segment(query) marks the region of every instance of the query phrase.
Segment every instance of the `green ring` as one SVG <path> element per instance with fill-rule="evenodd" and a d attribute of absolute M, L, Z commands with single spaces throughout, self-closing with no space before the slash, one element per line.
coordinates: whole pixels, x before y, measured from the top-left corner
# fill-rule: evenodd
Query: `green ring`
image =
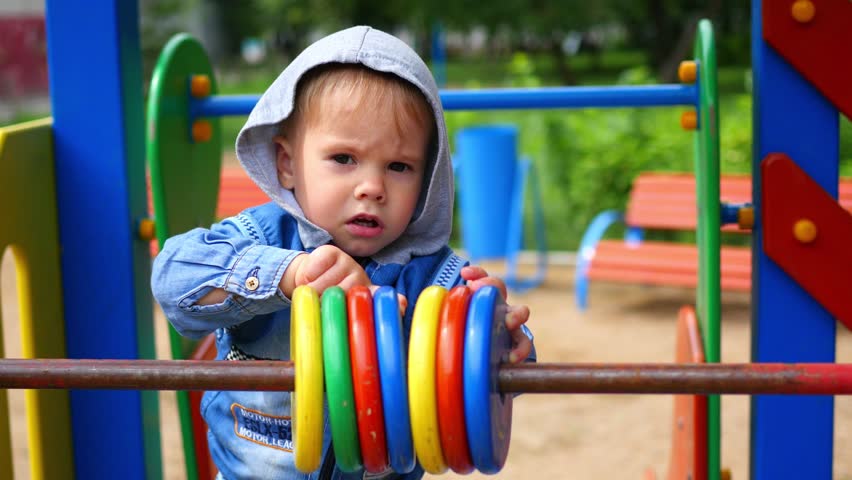
<path fill-rule="evenodd" d="M 340 287 L 332 287 L 324 291 L 321 301 L 321 309 L 323 349 L 326 389 L 334 450 L 339 468 L 345 472 L 354 472 L 361 469 L 362 463 L 358 434 L 352 381 L 345 294 Z"/>

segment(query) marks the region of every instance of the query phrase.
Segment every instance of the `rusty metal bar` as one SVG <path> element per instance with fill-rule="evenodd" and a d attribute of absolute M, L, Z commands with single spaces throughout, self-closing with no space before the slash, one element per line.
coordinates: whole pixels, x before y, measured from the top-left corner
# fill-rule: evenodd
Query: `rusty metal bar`
<path fill-rule="evenodd" d="M 786 394 L 823 395 L 852 395 L 852 364 L 566 364 L 540 363 L 502 366 L 498 374 L 499 389 L 504 392 L 540 393 L 673 394 Z M 244 390 L 291 391 L 293 387 L 294 369 L 291 361 L 257 361 L 235 362 L 179 360 L 0 359 L 0 389 L 127 389 L 150 390 Z"/>
<path fill-rule="evenodd" d="M 852 395 L 852 365 L 848 364 L 552 364 L 542 363 L 538 364 L 524 364 L 501 368 L 499 374 L 499 386 L 507 392 L 546 393 L 608 393 L 659 394 L 803 394 Z"/>

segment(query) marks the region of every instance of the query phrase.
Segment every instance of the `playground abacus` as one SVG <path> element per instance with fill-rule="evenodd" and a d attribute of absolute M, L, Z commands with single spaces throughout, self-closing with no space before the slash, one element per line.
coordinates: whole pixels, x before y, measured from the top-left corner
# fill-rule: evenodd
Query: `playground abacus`
<path fill-rule="evenodd" d="M 465 285 L 449 290 L 439 286 L 426 287 L 415 304 L 409 345 L 406 350 L 397 295 L 392 287 L 379 287 L 373 295 L 366 286 L 354 287 L 346 292 L 334 286 L 320 296 L 311 287 L 299 286 L 292 295 L 291 361 L 218 362 L 214 361 L 20 360 L 0 360 L 0 388 L 79 389 L 258 390 L 293 391 L 294 411 L 291 422 L 296 467 L 308 474 L 320 467 L 324 423 L 323 395 L 326 391 L 335 454 L 342 470 L 380 473 L 390 468 L 402 474 L 411 472 L 418 461 L 430 474 L 473 472 L 497 474 L 506 462 L 511 436 L 513 393 L 652 393 L 852 395 L 852 365 L 808 364 L 716 364 L 670 365 L 655 364 L 605 365 L 537 364 L 508 365 L 505 360 L 513 344 L 504 324 L 505 305 L 497 288 L 489 285 L 473 292 Z"/>
<path fill-rule="evenodd" d="M 156 478 L 160 469 L 158 431 L 144 426 L 157 416 L 156 399 L 144 390 L 249 389 L 292 390 L 307 405 L 316 404 L 316 374 L 311 387 L 302 388 L 305 372 L 327 349 L 294 348 L 297 355 L 311 355 L 311 362 L 219 362 L 154 360 L 150 336 L 150 297 L 146 289 L 147 239 L 128 234 L 146 220 L 141 143 L 147 130 L 158 239 L 213 220 L 221 154 L 219 116 L 248 113 L 257 97 L 218 97 L 211 66 L 199 44 L 185 35 L 169 44 L 162 58 L 162 103 L 152 103 L 145 129 L 140 96 L 138 24 L 135 2 L 100 0 L 85 13 L 70 2 L 47 0 L 48 43 L 53 119 L 0 129 L 0 246 L 13 245 L 23 258 L 23 290 L 31 291 L 31 278 L 39 279 L 39 299 L 22 299 L 25 360 L 0 360 L 2 388 L 28 388 L 32 478 Z M 848 264 L 849 214 L 831 207 L 837 184 L 837 112 L 850 116 L 851 67 L 834 57 L 852 51 L 852 6 L 845 0 L 754 1 L 752 33 L 755 107 L 754 212 L 754 364 L 721 364 L 719 333 L 719 139 L 715 49 L 709 21 L 699 24 L 692 63 L 685 66 L 684 84 L 631 87 L 599 87 L 441 92 L 445 109 L 566 108 L 681 105 L 691 107 L 681 122 L 694 131 L 698 206 L 699 282 L 695 302 L 707 364 L 671 365 L 500 364 L 489 357 L 487 396 L 510 402 L 512 393 L 635 393 L 684 394 L 707 403 L 705 449 L 689 453 L 706 457 L 690 474 L 696 479 L 719 479 L 719 394 L 751 394 L 752 398 L 752 477 L 758 479 L 831 477 L 832 395 L 850 394 L 849 365 L 833 365 L 835 317 L 848 323 L 848 301 L 838 296 L 837 282 L 818 282 L 843 273 L 840 267 Z M 452 425 L 416 424 L 419 413 L 443 410 L 436 383 L 435 404 L 409 408 L 413 452 L 366 449 L 358 431 L 350 431 L 349 466 L 409 468 L 413 457 L 431 470 L 499 470 L 502 452 L 491 451 L 491 465 L 476 459 L 467 412 Z M 464 424 L 471 460 L 448 447 L 443 458 L 416 446 L 421 426 L 430 436 Z M 412 394 L 398 382 L 381 378 L 381 400 Z M 12 478 L 7 452 L 0 452 L 0 476 Z M 308 471 L 317 456 L 307 447 L 298 463 Z M 409 347 L 421 346 L 425 356 L 435 353 L 413 335 Z M 384 413 L 399 416 L 405 403 L 398 400 Z M 200 475 L 188 453 L 188 478 Z M 81 51 L 93 68 L 80 69 Z M 378 375 L 382 376 L 382 354 L 377 349 Z M 191 78 L 204 78 L 192 94 Z M 110 282 L 103 282 L 104 265 L 109 265 Z M 185 436 L 185 449 L 192 451 L 192 436 Z M 489 407 L 489 419 L 505 418 Z M 408 368 L 424 364 L 413 360 L 409 350 Z M 792 226 L 809 225 L 807 236 Z M 386 442 L 398 432 L 385 428 Z M 174 341 L 175 358 L 185 355 Z M 79 108 L 79 98 L 87 98 L 86 109 Z M 481 316 L 496 325 L 494 314 Z M 94 389 L 143 391 L 102 392 Z M 118 447 L 125 455 L 109 455 Z"/>

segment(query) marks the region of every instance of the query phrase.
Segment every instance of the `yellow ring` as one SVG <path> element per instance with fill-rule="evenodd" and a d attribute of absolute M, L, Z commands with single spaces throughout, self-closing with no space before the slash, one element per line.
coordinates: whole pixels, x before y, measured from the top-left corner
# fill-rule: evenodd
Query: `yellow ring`
<path fill-rule="evenodd" d="M 291 397 L 291 416 L 295 463 L 296 468 L 305 474 L 315 471 L 319 466 L 321 458 L 323 434 L 323 361 L 322 357 L 320 307 L 318 295 L 311 287 L 299 286 L 292 293 L 290 349 L 295 371 L 294 390 Z"/>
<path fill-rule="evenodd" d="M 442 474 L 448 469 L 440 444 L 436 391 L 436 350 L 439 320 L 442 304 L 447 294 L 446 289 L 438 286 L 430 286 L 423 290 L 416 302 L 411 327 L 408 368 L 409 400 L 412 434 L 416 455 L 425 471 L 431 474 Z"/>

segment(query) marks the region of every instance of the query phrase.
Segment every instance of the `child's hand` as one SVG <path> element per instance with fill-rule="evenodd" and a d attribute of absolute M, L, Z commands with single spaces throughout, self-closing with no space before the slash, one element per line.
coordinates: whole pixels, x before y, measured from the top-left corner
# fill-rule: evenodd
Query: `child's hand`
<path fill-rule="evenodd" d="M 350 256 L 337 247 L 330 245 L 325 245 L 319 247 L 310 253 L 297 256 L 291 263 L 282 279 L 282 290 L 287 297 L 291 299 L 292 291 L 296 286 L 305 285 L 313 287 L 320 296 L 328 288 L 332 286 L 339 286 L 345 291 L 354 286 L 359 285 L 369 286 L 373 294 L 379 287 L 372 284 L 361 266 Z M 401 294 L 397 294 L 400 306 L 400 314 L 403 315 L 407 306 L 407 299 Z M 292 287 L 288 290 L 284 288 L 287 277 L 292 274 Z"/>
<path fill-rule="evenodd" d="M 370 286 L 370 281 L 362 267 L 350 256 L 337 247 L 330 245 L 325 245 L 317 248 L 311 253 L 298 255 L 290 264 L 282 278 L 280 286 L 283 293 L 289 298 L 296 286 L 307 285 L 315 289 L 320 296 L 325 289 L 333 286 L 339 286 L 345 290 L 357 285 Z"/>
<path fill-rule="evenodd" d="M 513 348 L 509 355 L 509 363 L 519 363 L 528 357 L 532 348 L 532 343 L 520 327 L 529 319 L 529 308 L 524 305 L 514 306 L 507 304 L 507 312 L 505 323 L 513 342 Z M 497 287 L 504 299 L 507 299 L 507 292 L 505 284 L 501 279 L 489 276 L 483 268 L 476 266 L 466 266 L 461 271 L 461 275 L 473 292 L 484 286 L 489 285 Z"/>

